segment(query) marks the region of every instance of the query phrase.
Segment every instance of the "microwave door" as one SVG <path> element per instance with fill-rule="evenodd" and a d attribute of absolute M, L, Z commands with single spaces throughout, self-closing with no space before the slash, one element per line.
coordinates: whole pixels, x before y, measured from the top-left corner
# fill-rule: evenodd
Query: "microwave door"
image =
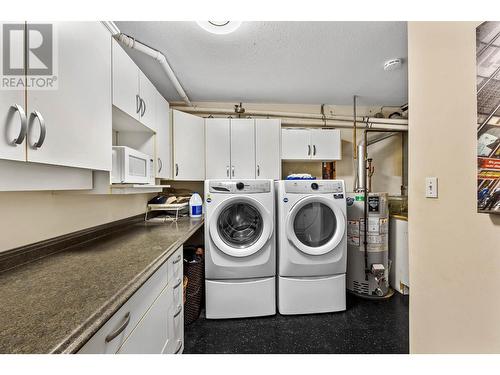
<path fill-rule="evenodd" d="M 132 183 L 145 184 L 149 183 L 149 168 L 148 163 L 149 159 L 131 154 L 130 153 L 126 159 L 126 168 L 125 173 L 127 176 L 127 182 Z"/>

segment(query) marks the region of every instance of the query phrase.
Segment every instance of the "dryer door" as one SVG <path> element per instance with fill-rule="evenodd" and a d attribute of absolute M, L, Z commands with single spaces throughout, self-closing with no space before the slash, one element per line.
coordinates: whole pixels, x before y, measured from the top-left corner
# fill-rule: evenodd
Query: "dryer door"
<path fill-rule="evenodd" d="M 295 246 L 299 250 L 309 255 L 322 255 L 331 251 L 341 242 L 344 237 L 346 228 L 346 219 L 342 210 L 337 206 L 333 200 L 322 196 L 308 196 L 297 202 L 292 208 L 287 218 L 286 229 L 288 238 Z"/>
<path fill-rule="evenodd" d="M 239 257 L 249 256 L 259 251 L 267 242 L 272 235 L 273 227 L 273 219 L 271 213 L 259 202 L 253 198 L 245 197 L 235 197 L 222 202 L 215 208 L 212 219 L 209 224 L 210 235 L 218 249 L 230 256 Z"/>

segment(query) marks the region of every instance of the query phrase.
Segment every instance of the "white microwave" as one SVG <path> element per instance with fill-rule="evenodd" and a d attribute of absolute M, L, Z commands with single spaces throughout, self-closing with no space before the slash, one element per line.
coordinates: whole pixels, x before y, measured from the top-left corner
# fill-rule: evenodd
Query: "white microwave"
<path fill-rule="evenodd" d="M 150 184 L 154 183 L 154 173 L 153 158 L 149 155 L 145 154 L 126 146 L 112 146 L 112 165 L 111 182 L 124 184 L 128 183 L 133 184 Z"/>

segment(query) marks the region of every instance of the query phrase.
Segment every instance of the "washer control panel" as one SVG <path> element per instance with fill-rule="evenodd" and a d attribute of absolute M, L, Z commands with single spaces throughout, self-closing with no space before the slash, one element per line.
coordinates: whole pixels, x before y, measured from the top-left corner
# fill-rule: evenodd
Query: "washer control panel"
<path fill-rule="evenodd" d="M 271 180 L 236 180 L 232 181 L 209 181 L 209 191 L 212 193 L 230 193 L 234 194 L 243 193 L 247 194 L 250 193 L 269 193 L 271 190 Z"/>
<path fill-rule="evenodd" d="M 313 194 L 315 193 L 320 194 L 330 193 L 339 194 L 344 194 L 344 182 L 341 180 L 286 180 L 285 183 L 285 193 L 298 193 L 302 194 L 306 193 Z"/>

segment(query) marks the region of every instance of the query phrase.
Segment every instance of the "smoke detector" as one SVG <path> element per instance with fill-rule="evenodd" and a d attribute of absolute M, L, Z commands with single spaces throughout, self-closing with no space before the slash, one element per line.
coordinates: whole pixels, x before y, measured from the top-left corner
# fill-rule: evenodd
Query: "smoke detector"
<path fill-rule="evenodd" d="M 384 64 L 384 70 L 387 71 L 391 71 L 396 70 L 401 68 L 403 60 L 400 58 L 394 58 L 396 59 L 391 59 L 386 61 Z"/>

